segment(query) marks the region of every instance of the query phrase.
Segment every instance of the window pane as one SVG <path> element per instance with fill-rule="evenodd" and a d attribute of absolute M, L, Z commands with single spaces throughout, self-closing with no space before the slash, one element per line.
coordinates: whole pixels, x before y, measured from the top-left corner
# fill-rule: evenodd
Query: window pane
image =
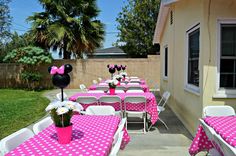
<path fill-rule="evenodd" d="M 220 87 L 229 88 L 233 88 L 233 82 L 234 80 L 233 79 L 234 75 L 232 74 L 221 74 L 220 77 Z"/>
<path fill-rule="evenodd" d="M 234 60 L 232 59 L 221 59 L 220 72 L 223 73 L 233 73 L 234 71 Z"/>
<path fill-rule="evenodd" d="M 221 32 L 221 56 L 236 56 L 236 38 L 235 33 L 236 35 L 236 29 L 235 25 L 222 25 Z"/>
<path fill-rule="evenodd" d="M 165 75 L 167 78 L 168 74 L 168 47 L 166 47 L 165 50 Z"/>
<path fill-rule="evenodd" d="M 199 40 L 200 30 L 198 29 L 189 34 L 189 41 L 188 45 L 189 47 L 188 64 L 188 83 L 191 84 L 196 85 L 194 86 L 199 86 L 199 72 L 198 68 L 199 62 Z"/>

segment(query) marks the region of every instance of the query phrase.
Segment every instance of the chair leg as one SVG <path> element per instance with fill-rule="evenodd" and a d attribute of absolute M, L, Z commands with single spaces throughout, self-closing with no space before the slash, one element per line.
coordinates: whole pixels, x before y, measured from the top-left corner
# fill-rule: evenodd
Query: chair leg
<path fill-rule="evenodd" d="M 143 117 L 144 119 L 144 134 L 146 134 L 146 112 Z"/>
<path fill-rule="evenodd" d="M 158 119 L 163 123 L 167 130 L 169 129 L 165 122 L 160 118 Z"/>

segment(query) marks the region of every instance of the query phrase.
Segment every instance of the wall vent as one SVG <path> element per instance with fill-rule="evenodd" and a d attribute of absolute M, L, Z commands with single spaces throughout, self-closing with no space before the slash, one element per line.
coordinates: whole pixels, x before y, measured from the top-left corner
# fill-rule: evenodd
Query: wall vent
<path fill-rule="evenodd" d="M 173 23 L 173 11 L 171 9 L 170 14 L 170 25 L 174 24 Z"/>

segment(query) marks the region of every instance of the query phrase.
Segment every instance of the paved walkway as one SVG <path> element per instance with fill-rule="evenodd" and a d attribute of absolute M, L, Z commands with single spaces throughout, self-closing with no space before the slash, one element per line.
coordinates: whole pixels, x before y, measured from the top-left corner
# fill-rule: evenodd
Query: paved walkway
<path fill-rule="evenodd" d="M 131 141 L 123 151 L 121 150 L 118 155 L 121 156 L 178 156 L 188 156 L 188 147 L 190 146 L 192 138 L 191 134 L 187 130 L 180 121 L 171 110 L 167 106 L 167 108 L 160 117 L 165 121 L 169 128 L 168 131 L 161 122 L 158 121 L 148 133 L 144 134 L 135 134 L 131 132 L 137 131 L 141 132 L 142 125 L 133 124 L 128 126 L 128 130 L 130 133 Z M 61 91 L 58 89 L 49 91 L 43 94 L 51 100 L 55 99 L 55 95 Z M 65 89 L 65 93 L 69 96 L 81 91 L 78 89 Z M 203 152 L 197 155 L 202 156 L 207 155 Z"/>

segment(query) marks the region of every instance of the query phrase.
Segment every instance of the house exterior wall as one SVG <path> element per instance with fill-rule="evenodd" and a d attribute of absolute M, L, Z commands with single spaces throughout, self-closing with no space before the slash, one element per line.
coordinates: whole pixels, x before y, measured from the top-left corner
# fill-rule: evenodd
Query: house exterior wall
<path fill-rule="evenodd" d="M 173 25 L 170 25 L 170 17 L 167 19 L 164 30 L 160 39 L 161 51 L 161 76 L 160 80 L 161 84 L 161 92 L 170 91 L 171 95 L 170 101 L 167 103 L 181 120 L 193 136 L 199 124 L 198 118 L 202 117 L 202 111 L 205 106 L 210 105 L 230 105 L 236 109 L 236 96 L 229 98 L 219 98 L 217 91 L 218 87 L 217 82 L 217 66 L 219 62 L 218 57 L 219 44 L 218 41 L 218 19 L 229 19 L 236 22 L 236 0 L 216 0 L 212 1 L 208 0 L 181 0 L 169 6 L 173 13 L 173 18 L 174 20 Z M 187 68 L 187 51 L 186 32 L 196 24 L 199 24 L 200 30 L 200 45 L 199 68 L 199 94 L 186 89 L 185 85 L 187 74 L 186 70 Z M 164 47 L 168 45 L 169 54 L 168 71 L 168 79 L 164 80 L 162 76 L 163 75 L 164 55 Z"/>
<path fill-rule="evenodd" d="M 169 7 L 173 12 L 173 23 L 174 24 L 170 25 L 170 15 L 166 22 L 164 31 L 161 37 L 161 76 L 160 80 L 161 84 L 161 92 L 170 91 L 171 95 L 170 101 L 167 103 L 170 107 L 180 119 L 189 131 L 190 131 L 193 135 L 198 125 L 198 119 L 202 114 L 202 90 L 197 94 L 191 92 L 187 90 L 185 86 L 186 76 L 186 68 L 187 64 L 186 60 L 187 55 L 186 46 L 186 31 L 195 25 L 199 23 L 201 24 L 203 20 L 203 6 L 203 0 L 182 0 Z M 164 63 L 163 61 L 164 47 L 168 44 L 168 53 L 169 58 L 168 63 L 168 79 L 166 80 L 162 78 L 163 72 L 163 67 Z M 202 32 L 200 27 L 200 61 L 203 56 L 202 53 L 202 44 L 203 40 L 201 38 Z M 200 80 L 199 89 L 202 85 L 201 63 L 200 65 Z"/>
<path fill-rule="evenodd" d="M 204 1 L 204 23 L 203 27 L 205 28 L 204 31 L 203 35 L 204 41 L 204 45 L 203 54 L 204 54 L 203 61 L 203 65 L 204 77 L 203 81 L 204 85 L 203 107 L 207 106 L 208 105 L 229 105 L 235 108 L 236 110 L 236 96 L 229 98 L 222 98 L 217 92 L 218 89 L 217 78 L 217 65 L 219 62 L 218 56 L 219 48 L 219 44 L 218 40 L 219 36 L 218 27 L 218 21 L 221 20 L 231 20 L 235 22 L 236 22 L 236 1 L 234 0 L 216 0 L 212 1 L 210 5 L 209 4 L 209 0 L 205 0 L 207 1 Z M 208 19 L 209 16 L 209 21 Z"/>

